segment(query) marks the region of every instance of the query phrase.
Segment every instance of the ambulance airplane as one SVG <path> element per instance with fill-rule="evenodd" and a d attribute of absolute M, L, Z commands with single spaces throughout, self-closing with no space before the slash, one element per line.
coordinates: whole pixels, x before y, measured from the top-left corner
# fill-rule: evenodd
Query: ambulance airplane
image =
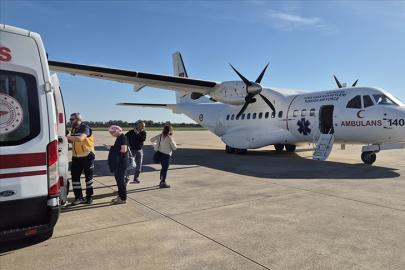
<path fill-rule="evenodd" d="M 188 78 L 181 55 L 178 51 L 173 56 L 174 76 L 170 76 L 53 61 L 49 61 L 49 68 L 54 71 L 134 84 L 134 91 L 137 92 L 146 86 L 176 91 L 176 104 L 119 103 L 119 105 L 149 107 L 170 109 L 175 113 L 183 113 L 221 138 L 226 145 L 226 153 L 246 154 L 247 150 L 273 145 L 277 151 L 295 151 L 297 145 L 317 142 L 313 156 L 314 160 L 326 160 L 331 152 L 334 142 L 339 142 L 344 150 L 345 144 L 366 144 L 362 149 L 361 160 L 368 165 L 375 162 L 377 153 L 382 150 L 399 149 L 404 148 L 405 136 L 405 105 L 389 93 L 376 87 L 356 87 L 357 80 L 350 88 L 341 84 L 335 76 L 338 89 L 313 92 L 308 92 L 270 87 L 265 87 L 260 84 L 266 70 L 267 65 L 255 81 L 249 81 L 231 65 L 242 81 L 215 82 Z"/>

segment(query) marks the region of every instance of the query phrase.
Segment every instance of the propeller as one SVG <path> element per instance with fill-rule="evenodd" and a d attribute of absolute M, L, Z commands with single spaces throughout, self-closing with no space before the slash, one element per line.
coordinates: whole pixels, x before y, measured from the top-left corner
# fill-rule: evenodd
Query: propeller
<path fill-rule="evenodd" d="M 343 87 L 335 75 L 334 74 L 334 78 L 339 88 L 342 88 Z M 358 79 L 353 83 L 352 87 L 355 87 L 358 81 Z"/>
<path fill-rule="evenodd" d="M 260 92 L 262 91 L 262 87 L 260 84 L 261 81 L 269 64 L 269 62 L 254 83 L 248 80 L 241 74 L 230 64 L 230 65 L 246 85 L 246 91 L 248 94 L 245 98 L 245 103 L 240 111 L 235 118 L 239 118 L 244 112 L 250 103 L 253 103 L 257 100 L 253 97 L 259 94 L 260 96 L 273 111 L 275 112 L 275 108 L 271 102 L 263 95 Z"/>

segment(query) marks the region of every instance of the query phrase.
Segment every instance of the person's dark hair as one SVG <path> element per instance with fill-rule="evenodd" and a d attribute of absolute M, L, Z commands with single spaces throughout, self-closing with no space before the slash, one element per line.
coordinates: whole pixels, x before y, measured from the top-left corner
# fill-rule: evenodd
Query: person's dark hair
<path fill-rule="evenodd" d="M 162 135 L 165 137 L 169 135 L 171 135 L 169 136 L 173 135 L 173 127 L 170 125 L 166 125 L 168 126 L 165 126 L 163 130 Z"/>

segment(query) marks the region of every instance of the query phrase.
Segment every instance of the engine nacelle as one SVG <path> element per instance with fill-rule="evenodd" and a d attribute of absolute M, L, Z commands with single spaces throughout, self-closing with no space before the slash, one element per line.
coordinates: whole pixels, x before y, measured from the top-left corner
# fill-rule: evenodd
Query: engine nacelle
<path fill-rule="evenodd" d="M 210 95 L 212 98 L 220 102 L 233 105 L 241 105 L 245 104 L 245 98 L 247 94 L 246 87 L 245 83 L 242 81 L 229 81 L 227 82 L 223 82 L 220 88 L 211 94 Z"/>

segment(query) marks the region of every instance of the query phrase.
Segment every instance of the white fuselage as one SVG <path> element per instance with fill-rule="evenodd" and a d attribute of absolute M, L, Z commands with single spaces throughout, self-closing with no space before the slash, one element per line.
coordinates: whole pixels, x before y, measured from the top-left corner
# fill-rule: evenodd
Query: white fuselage
<path fill-rule="evenodd" d="M 304 93 L 299 91 L 270 88 L 264 88 L 263 93 L 274 105 L 276 109 L 275 113 L 260 99 L 249 105 L 245 112 L 236 120 L 236 116 L 241 109 L 241 105 L 231 105 L 219 103 L 182 103 L 177 105 L 180 111 L 218 136 L 228 145 L 235 148 L 244 149 L 257 148 L 274 144 L 296 144 L 304 142 L 312 142 L 318 139 L 321 133 L 334 133 L 335 141 L 343 143 L 374 144 L 379 144 L 399 142 L 405 140 L 405 106 L 386 91 L 372 87 L 352 87 L 330 90 Z M 380 96 L 386 96 L 395 101 L 398 105 L 377 103 Z"/>

